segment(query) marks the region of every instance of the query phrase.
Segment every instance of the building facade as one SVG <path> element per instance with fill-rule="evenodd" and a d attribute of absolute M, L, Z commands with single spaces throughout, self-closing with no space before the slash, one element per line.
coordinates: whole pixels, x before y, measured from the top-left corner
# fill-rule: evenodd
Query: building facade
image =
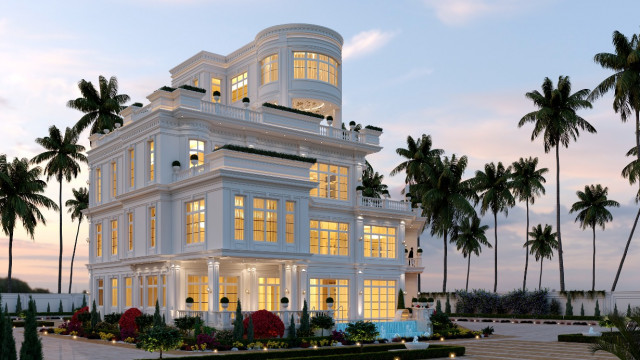
<path fill-rule="evenodd" d="M 90 171 L 90 206 L 86 213 L 90 221 L 90 293 L 103 314 L 135 307 L 151 313 L 157 301 L 169 320 L 187 311 L 186 297 L 194 298 L 193 310 L 215 325 L 224 313 L 221 297 L 230 299 L 228 311 L 234 311 L 236 300 L 241 300 L 243 310 L 284 311 L 279 299 L 289 298 L 288 310 L 300 310 L 306 298 L 310 310 L 327 310 L 326 297 L 335 299 L 334 316 L 338 319 L 393 319 L 399 289 L 413 295 L 418 291 L 417 276 L 423 269 L 418 259 L 406 260 L 405 248 L 414 247 L 425 220 L 408 202 L 364 197 L 357 190 L 367 155 L 381 151 L 379 127 L 356 129 L 342 126 L 341 101 L 342 37 L 335 31 L 316 25 L 292 24 L 265 28 L 253 41 L 227 56 L 202 51 L 171 70 L 171 85 L 151 93 L 145 106 L 130 106 L 121 112 L 123 123 L 114 130 L 91 135 L 88 156 Z"/>

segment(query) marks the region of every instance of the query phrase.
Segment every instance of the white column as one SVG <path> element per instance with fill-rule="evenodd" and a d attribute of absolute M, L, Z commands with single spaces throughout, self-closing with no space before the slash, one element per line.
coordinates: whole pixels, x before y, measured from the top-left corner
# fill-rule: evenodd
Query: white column
<path fill-rule="evenodd" d="M 293 307 L 291 303 L 292 295 L 291 289 L 292 281 L 292 275 L 291 277 L 292 268 L 291 264 L 288 264 L 284 266 L 284 272 L 283 291 L 283 295 L 281 296 L 289 298 L 290 302 L 290 309 L 294 308 Z"/>
<path fill-rule="evenodd" d="M 354 238 L 353 236 L 354 242 L 353 240 L 354 245 L 351 249 L 354 251 L 355 257 L 356 262 L 360 262 L 360 263 L 364 262 L 364 237 L 363 239 L 364 231 L 364 220 L 362 216 L 357 216 L 355 223 L 355 229 L 353 230 Z"/>
<path fill-rule="evenodd" d="M 175 309 L 176 310 L 184 309 L 184 306 L 186 297 L 183 298 L 183 295 L 181 287 L 181 282 L 180 265 L 174 265 L 173 288 L 173 294 Z M 175 312 L 174 315 L 175 317 Z"/>
<path fill-rule="evenodd" d="M 89 270 L 89 291 L 88 304 L 92 304 L 95 298 L 95 291 L 94 287 L 95 283 L 95 279 L 94 279 L 92 270 Z M 71 309 L 71 311 L 74 311 L 74 309 Z M 82 303 L 78 304 L 81 305 Z"/>
<path fill-rule="evenodd" d="M 298 281 L 299 287 L 299 305 L 298 309 L 302 309 L 305 299 L 307 299 L 308 280 L 307 267 L 306 265 L 300 265 L 299 267 L 300 271 L 298 275 L 299 275 L 299 283 Z M 308 307 L 310 310 L 310 306 L 308 303 Z"/>
<path fill-rule="evenodd" d="M 249 307 L 245 310 L 249 310 L 253 311 L 258 310 L 258 305 L 259 301 L 258 297 L 259 293 L 258 288 L 258 279 L 256 271 L 256 264 L 251 265 L 250 277 L 250 298 Z"/>
<path fill-rule="evenodd" d="M 408 264 L 405 260 L 407 257 L 404 250 L 406 245 L 405 230 L 405 222 L 403 219 L 400 223 L 397 235 L 398 235 L 397 242 L 396 240 L 397 248 L 396 250 L 397 258 L 401 264 L 407 265 Z M 415 257 L 417 253 L 417 245 L 413 252 Z"/>
<path fill-rule="evenodd" d="M 213 312 L 218 311 L 219 307 L 219 301 L 220 297 L 219 292 L 219 271 L 220 263 L 212 259 L 208 261 L 208 275 L 209 297 L 209 313 Z"/>
<path fill-rule="evenodd" d="M 357 314 L 350 314 L 350 316 L 356 315 L 355 316 L 356 319 L 363 319 L 364 315 L 363 311 L 364 309 L 364 297 L 363 292 L 364 294 L 364 289 L 363 268 L 356 268 L 356 274 L 355 278 L 356 280 L 354 285 L 355 291 L 353 294 L 352 300 L 356 300 L 351 303 L 356 305 L 357 310 Z"/>

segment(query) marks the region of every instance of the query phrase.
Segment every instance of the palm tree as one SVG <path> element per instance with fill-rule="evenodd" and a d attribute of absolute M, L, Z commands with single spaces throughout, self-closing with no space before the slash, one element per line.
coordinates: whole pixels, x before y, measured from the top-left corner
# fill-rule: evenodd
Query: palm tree
<path fill-rule="evenodd" d="M 423 167 L 432 165 L 436 158 L 438 158 L 442 155 L 444 151 L 440 149 L 432 149 L 432 141 L 431 136 L 424 134 L 416 141 L 410 136 L 407 137 L 407 149 L 397 148 L 395 153 L 406 159 L 392 170 L 390 174 L 392 176 L 402 172 L 406 173 L 405 182 L 407 184 L 414 184 L 420 182 L 424 176 Z"/>
<path fill-rule="evenodd" d="M 601 226 L 604 231 L 606 222 L 611 221 L 613 218 L 607 207 L 618 207 L 621 205 L 616 201 L 607 199 L 608 192 L 608 188 L 599 184 L 595 185 L 585 186 L 584 191 L 576 191 L 579 200 L 572 205 L 570 213 L 579 212 L 575 220 L 577 222 L 579 221 L 583 230 L 588 227 L 592 227 L 593 237 L 593 245 L 592 292 L 595 291 L 595 270 L 596 238 L 595 231 L 596 225 Z"/>
<path fill-rule="evenodd" d="M 477 171 L 473 180 L 475 189 L 479 194 L 481 201 L 481 214 L 484 216 L 489 209 L 494 217 L 494 234 L 495 238 L 494 245 L 494 287 L 493 291 L 497 292 L 497 278 L 498 274 L 497 259 L 498 242 L 497 231 L 497 214 L 504 212 L 508 217 L 508 210 L 515 205 L 515 199 L 511 191 L 512 186 L 511 181 L 511 166 L 506 167 L 500 162 L 497 164 L 489 163 L 484 166 L 485 171 Z"/>
<path fill-rule="evenodd" d="M 525 201 L 526 205 L 526 215 L 525 244 L 529 240 L 528 236 L 529 222 L 529 203 L 534 204 L 536 196 L 541 194 L 545 194 L 545 189 L 543 183 L 547 183 L 544 175 L 548 172 L 547 168 L 536 169 L 538 162 L 538 158 L 529 157 L 528 159 L 521 158 L 512 164 L 513 169 L 512 186 L 513 194 L 517 197 L 519 201 Z M 523 291 L 526 291 L 526 283 L 528 267 L 529 248 L 526 246 L 525 266 L 523 284 Z"/>
<path fill-rule="evenodd" d="M 542 229 L 541 223 L 536 226 L 532 227 L 532 231 L 529 234 L 530 238 L 524 246 L 530 246 L 530 253 L 535 256 L 536 261 L 540 260 L 541 266 L 540 265 L 539 291 L 541 288 L 541 283 L 543 263 L 544 258 L 551 260 L 553 255 L 553 250 L 558 249 L 559 245 L 558 241 L 556 239 L 558 233 L 552 233 L 552 227 L 546 223 L 544 229 Z"/>
<path fill-rule="evenodd" d="M 81 153 L 85 150 L 84 146 L 77 144 L 78 138 L 78 133 L 74 130 L 67 127 L 63 138 L 58 128 L 52 125 L 49 129 L 49 137 L 37 138 L 36 142 L 45 148 L 44 152 L 37 155 L 30 161 L 36 164 L 47 162 L 43 172 L 47 175 L 47 181 L 54 176 L 59 183 L 59 218 L 60 222 L 59 235 L 60 248 L 59 257 L 58 293 L 61 293 L 62 277 L 62 266 L 63 244 L 62 226 L 63 222 L 62 215 L 62 185 L 63 179 L 68 182 L 75 178 L 81 170 L 79 162 L 87 162 L 86 156 Z"/>
<path fill-rule="evenodd" d="M 451 243 L 455 243 L 458 251 L 461 251 L 464 257 L 468 259 L 468 265 L 465 291 L 468 291 L 468 285 L 469 279 L 471 254 L 474 253 L 478 256 L 482 250 L 481 246 L 484 245 L 490 248 L 492 247 L 485 236 L 485 232 L 488 228 L 488 225 L 480 225 L 480 219 L 476 216 L 464 218 L 454 226 L 451 239 Z"/>
<path fill-rule="evenodd" d="M 80 133 L 92 124 L 91 133 L 95 133 L 100 132 L 104 129 L 113 130 L 115 123 L 121 123 L 122 119 L 118 114 L 124 108 L 123 104 L 130 100 L 129 96 L 125 94 L 118 94 L 118 82 L 116 77 L 111 77 L 108 82 L 105 77 L 99 75 L 99 94 L 93 84 L 83 79 L 78 82 L 78 87 L 83 97 L 68 101 L 67 106 L 81 111 L 86 114 L 75 124 L 75 130 Z"/>
<path fill-rule="evenodd" d="M 556 212 L 560 285 L 560 290 L 565 291 L 563 255 L 560 227 L 560 176 L 559 148 L 562 144 L 566 149 L 572 139 L 576 142 L 580 130 L 584 130 L 590 133 L 596 133 L 596 129 L 584 119 L 576 114 L 576 111 L 585 108 L 592 108 L 591 104 L 586 98 L 589 92 L 586 88 L 571 94 L 571 83 L 568 76 L 559 76 L 557 87 L 554 89 L 553 81 L 546 77 L 542 85 L 543 94 L 536 90 L 526 93 L 526 97 L 530 99 L 538 109 L 524 116 L 518 123 L 518 128 L 529 122 L 534 123 L 534 129 L 531 136 L 532 141 L 542 134 L 545 152 L 548 153 L 555 146 L 556 166 Z"/>
<path fill-rule="evenodd" d="M 614 90 L 613 110 L 620 114 L 622 122 L 626 122 L 633 112 L 635 116 L 635 138 L 636 148 L 640 148 L 640 35 L 635 34 L 629 39 L 619 31 L 614 31 L 612 37 L 615 53 L 599 53 L 594 56 L 594 61 L 604 68 L 611 69 L 614 73 L 601 82 L 591 93 L 587 99 L 594 101 L 608 92 Z M 611 291 L 615 290 L 640 214 L 639 209 L 626 244 Z M 640 153 L 636 152 L 637 158 L 640 162 Z"/>
<path fill-rule="evenodd" d="M 384 176 L 374 171 L 370 163 L 366 160 L 366 166 L 363 172 L 362 179 L 362 185 L 357 186 L 355 190 L 362 191 L 362 196 L 366 197 L 379 198 L 384 195 L 389 196 L 389 193 L 386 185 L 382 183 Z"/>
<path fill-rule="evenodd" d="M 14 230 L 19 220 L 29 236 L 33 239 L 35 227 L 39 221 L 46 225 L 46 220 L 38 207 L 57 210 L 57 205 L 50 199 L 42 194 L 47 184 L 39 178 L 42 171 L 40 167 L 29 168 L 29 163 L 26 158 L 20 159 L 16 158 L 9 164 L 6 160 L 6 155 L 2 154 L 0 158 L 0 222 L 3 233 L 9 237 L 9 252 L 7 286 L 7 292 L 11 293 L 12 261 L 12 250 Z"/>
<path fill-rule="evenodd" d="M 591 345 L 591 350 L 594 354 L 598 351 L 604 351 L 613 354 L 619 359 L 627 360 L 632 359 L 640 359 L 640 312 L 636 307 L 630 316 L 622 316 L 618 314 L 609 314 L 608 318 L 614 327 L 618 329 L 618 336 L 605 336 L 598 338 L 596 342 Z"/>
<path fill-rule="evenodd" d="M 78 219 L 78 226 L 74 244 L 73 254 L 71 259 L 70 274 L 69 293 L 71 293 L 72 286 L 73 272 L 73 266 L 77 244 L 79 231 L 84 215 L 82 211 L 88 208 L 89 204 L 89 200 L 88 189 L 82 187 L 77 190 L 72 188 L 74 199 L 70 199 L 66 201 L 65 205 L 69 208 L 67 213 L 71 213 L 72 220 Z"/>
<path fill-rule="evenodd" d="M 443 236 L 444 256 L 443 292 L 446 292 L 447 276 L 447 239 L 457 219 L 467 216 L 473 216 L 475 211 L 469 201 L 477 199 L 470 180 L 463 181 L 462 177 L 467 166 L 468 160 L 466 156 L 457 158 L 455 154 L 449 158 L 445 156 L 443 159 L 435 158 L 433 165 L 421 167 L 424 172 L 423 181 L 410 186 L 410 192 L 423 203 L 423 214 L 431 228 L 431 235 Z"/>

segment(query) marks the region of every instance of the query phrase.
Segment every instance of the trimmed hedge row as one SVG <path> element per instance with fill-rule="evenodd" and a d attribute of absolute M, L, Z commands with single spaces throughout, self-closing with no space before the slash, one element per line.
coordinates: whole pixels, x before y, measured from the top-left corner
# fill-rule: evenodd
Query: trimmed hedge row
<path fill-rule="evenodd" d="M 596 343 L 601 337 L 589 336 L 585 336 L 581 334 L 559 334 L 558 337 L 558 342 L 586 343 Z M 616 332 L 612 332 L 606 333 L 606 332 L 602 334 L 602 337 L 616 337 L 620 333 Z"/>
<path fill-rule="evenodd" d="M 304 157 L 296 155 L 282 153 L 278 152 L 259 149 L 235 145 L 228 144 L 220 147 L 213 152 L 223 149 L 227 149 L 235 151 L 255 154 L 273 157 L 304 162 L 311 163 L 316 163 L 318 159 L 312 158 Z"/>
<path fill-rule="evenodd" d="M 319 114 L 301 110 L 296 109 L 270 103 L 265 102 L 261 106 L 279 110 L 286 111 L 299 114 L 313 117 L 321 119 L 324 119 L 324 115 Z"/>
<path fill-rule="evenodd" d="M 192 86 L 188 85 L 185 84 L 178 87 L 180 88 L 197 92 L 202 93 L 206 93 L 206 90 L 202 88 Z"/>
<path fill-rule="evenodd" d="M 348 360 L 393 360 L 399 358 L 403 360 L 411 360 L 449 357 L 450 353 L 455 353 L 457 356 L 464 356 L 466 348 L 459 346 L 445 346 L 432 345 L 428 349 L 420 350 L 407 350 L 395 352 L 378 352 L 362 354 L 344 354 L 324 356 L 285 358 L 291 360 L 315 359 Z"/>
<path fill-rule="evenodd" d="M 37 321 L 37 326 L 40 327 L 52 327 L 54 324 L 54 322 L 52 321 Z M 16 328 L 21 328 L 25 326 L 25 321 L 14 321 L 13 324 Z"/>
<path fill-rule="evenodd" d="M 459 313 L 454 314 L 450 314 L 449 317 L 452 318 L 494 318 L 517 319 L 529 319 L 552 320 L 576 320 L 593 321 L 597 321 L 601 320 L 601 317 L 591 316 L 574 316 L 552 315 L 530 315 L 508 314 L 477 314 Z"/>
<path fill-rule="evenodd" d="M 366 124 L 365 129 L 375 130 L 376 131 L 382 132 L 383 130 L 382 128 L 375 126 L 371 125 L 367 125 Z"/>

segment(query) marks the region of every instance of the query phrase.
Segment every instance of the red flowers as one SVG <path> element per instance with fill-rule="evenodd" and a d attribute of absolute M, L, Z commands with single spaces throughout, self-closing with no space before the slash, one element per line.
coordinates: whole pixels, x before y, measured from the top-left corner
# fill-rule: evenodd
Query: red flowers
<path fill-rule="evenodd" d="M 254 328 L 254 336 L 256 339 L 282 337 L 284 333 L 284 325 L 278 316 L 266 310 L 260 310 L 253 313 L 252 316 Z M 248 327 L 249 318 L 248 317 L 243 320 L 245 334 Z"/>
<path fill-rule="evenodd" d="M 138 330 L 135 320 L 138 316 L 142 315 L 142 313 L 139 309 L 135 308 L 130 308 L 122 315 L 119 321 L 119 325 L 121 330 L 125 329 L 130 330 Z"/>

